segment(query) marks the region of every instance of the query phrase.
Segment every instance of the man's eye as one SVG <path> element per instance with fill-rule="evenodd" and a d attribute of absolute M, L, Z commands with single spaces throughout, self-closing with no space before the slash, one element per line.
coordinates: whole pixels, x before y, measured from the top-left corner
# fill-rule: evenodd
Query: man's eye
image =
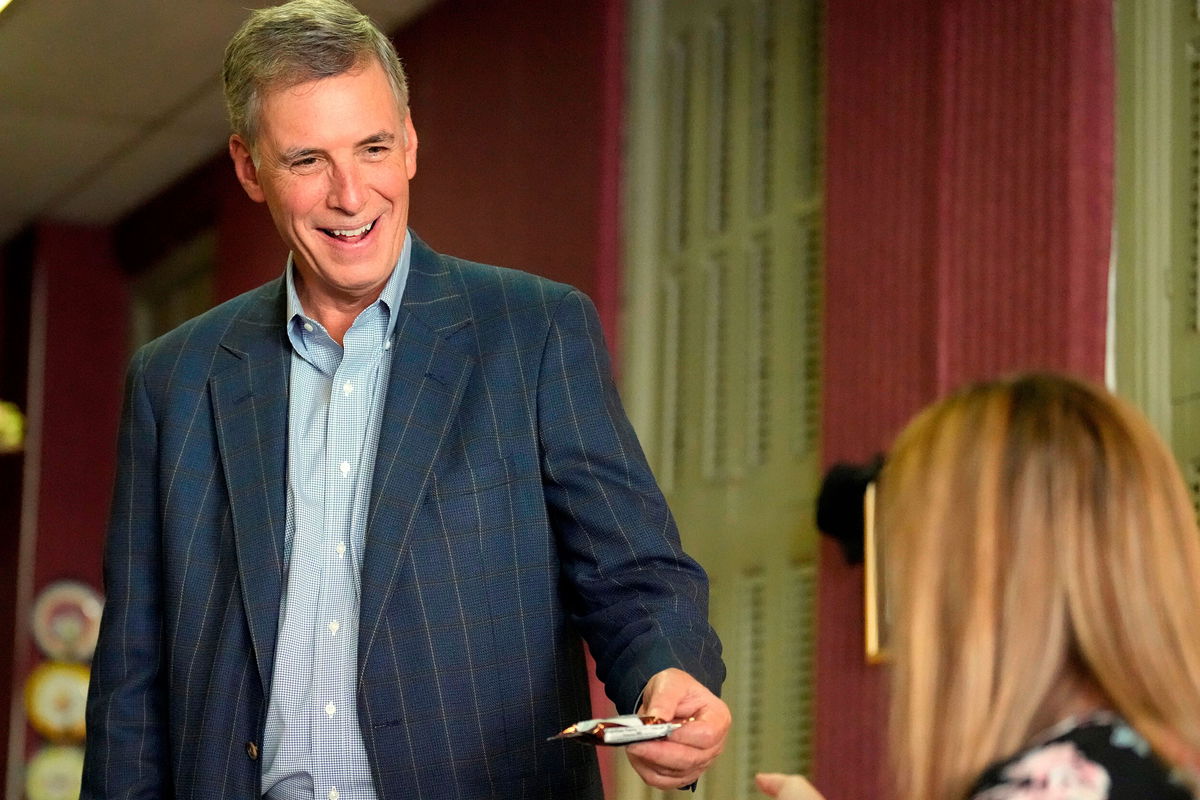
<path fill-rule="evenodd" d="M 365 150 L 367 157 L 376 160 L 385 157 L 389 151 L 388 147 L 380 145 L 376 145 L 374 146 L 368 146 Z"/>
<path fill-rule="evenodd" d="M 288 167 L 293 171 L 306 174 L 316 171 L 319 167 L 319 159 L 315 157 L 307 157 L 291 161 Z"/>

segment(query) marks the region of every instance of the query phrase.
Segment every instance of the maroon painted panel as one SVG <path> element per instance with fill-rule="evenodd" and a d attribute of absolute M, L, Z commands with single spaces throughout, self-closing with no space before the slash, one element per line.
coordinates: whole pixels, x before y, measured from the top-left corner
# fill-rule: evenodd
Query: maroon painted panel
<path fill-rule="evenodd" d="M 250 200 L 236 179 L 232 162 L 227 156 L 222 156 L 219 169 L 212 179 L 218 184 L 216 217 L 217 223 L 216 261 L 214 279 L 214 292 L 217 301 L 222 301 L 252 289 L 283 274 L 288 250 L 278 235 L 266 206 Z"/>
<path fill-rule="evenodd" d="M 449 1 L 436 6 L 396 35 L 397 48 L 410 74 L 412 118 L 420 141 L 417 175 L 413 182 L 411 221 L 415 230 L 435 248 L 471 259 L 530 270 L 574 285 L 594 295 L 601 248 L 602 189 L 613 192 L 604 179 L 605 152 L 617 146 L 611 111 L 605 105 L 612 42 L 609 35 L 611 0 L 503 2 L 499 0 Z"/>
<path fill-rule="evenodd" d="M 34 575 L 35 590 L 52 580 L 67 577 L 82 579 L 98 588 L 101 584 L 101 554 L 109 509 L 124 372 L 129 353 L 129 280 L 114 259 L 108 230 L 45 223 L 39 229 L 37 268 L 43 273 L 47 291 L 43 413 L 37 559 Z"/>
<path fill-rule="evenodd" d="M 1039 367 L 1069 370 L 1099 380 L 1103 375 L 1107 275 L 1111 235 L 1113 110 L 1111 4 L 1104 2 L 1045 3 L 1040 0 L 1018 0 L 1001 4 L 982 2 L 948 4 L 942 23 L 943 68 L 938 227 L 936 231 L 939 335 L 938 390 L 945 390 L 965 380 L 1012 370 Z"/>
<path fill-rule="evenodd" d="M 826 118 L 826 267 L 822 437 L 825 461 L 864 460 L 884 448 L 909 413 L 931 395 L 931 348 L 927 288 L 932 252 L 928 235 L 933 209 L 936 152 L 934 94 L 936 18 L 931 2 L 907 2 L 899 15 L 894 2 L 829 3 L 826 16 L 827 99 Z M 815 783 L 832 800 L 883 797 L 883 733 L 886 712 L 882 668 L 864 663 L 862 571 L 845 565 L 838 550 L 826 542 L 822 545 L 819 593 Z"/>

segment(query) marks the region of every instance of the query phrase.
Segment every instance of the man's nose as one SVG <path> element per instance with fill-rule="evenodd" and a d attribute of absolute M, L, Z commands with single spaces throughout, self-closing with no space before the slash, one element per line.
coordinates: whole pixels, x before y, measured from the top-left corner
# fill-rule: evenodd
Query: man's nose
<path fill-rule="evenodd" d="M 352 163 L 335 165 L 330 177 L 329 193 L 327 201 L 329 206 L 340 210 L 352 215 L 358 213 L 366 205 L 367 193 L 359 165 Z"/>

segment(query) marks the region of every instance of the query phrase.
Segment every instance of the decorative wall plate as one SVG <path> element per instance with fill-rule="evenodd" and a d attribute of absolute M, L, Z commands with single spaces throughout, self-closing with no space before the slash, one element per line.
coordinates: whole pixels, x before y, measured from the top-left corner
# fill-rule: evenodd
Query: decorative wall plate
<path fill-rule="evenodd" d="M 35 640 L 44 654 L 51 659 L 70 661 L 90 661 L 96 645 L 103 602 L 100 595 L 89 586 L 79 581 L 63 580 L 48 585 L 39 595 L 34 604 L 32 626 Z"/>
<path fill-rule="evenodd" d="M 91 671 L 86 666 L 77 663 L 46 661 L 34 669 L 26 682 L 25 693 L 26 710 L 30 723 L 38 733 L 47 739 L 60 742 L 83 741 L 85 734 L 85 718 L 87 691 Z"/>
<path fill-rule="evenodd" d="M 25 784 L 27 800 L 77 800 L 80 794 L 84 755 L 82 747 L 67 745 L 51 745 L 39 749 L 30 759 L 26 767 Z"/>

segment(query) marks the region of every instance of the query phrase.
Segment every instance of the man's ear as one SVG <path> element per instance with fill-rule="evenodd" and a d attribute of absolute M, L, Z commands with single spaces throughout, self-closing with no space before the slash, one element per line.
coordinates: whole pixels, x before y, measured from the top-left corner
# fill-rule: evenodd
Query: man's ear
<path fill-rule="evenodd" d="M 239 135 L 233 134 L 229 140 L 229 151 L 238 180 L 249 197 L 256 202 L 265 202 L 266 197 L 257 175 L 257 169 L 249 146 Z"/>
<path fill-rule="evenodd" d="M 407 176 L 410 181 L 416 174 L 417 158 L 418 141 L 416 132 L 412 122 L 411 111 L 405 117 L 404 154 Z"/>

